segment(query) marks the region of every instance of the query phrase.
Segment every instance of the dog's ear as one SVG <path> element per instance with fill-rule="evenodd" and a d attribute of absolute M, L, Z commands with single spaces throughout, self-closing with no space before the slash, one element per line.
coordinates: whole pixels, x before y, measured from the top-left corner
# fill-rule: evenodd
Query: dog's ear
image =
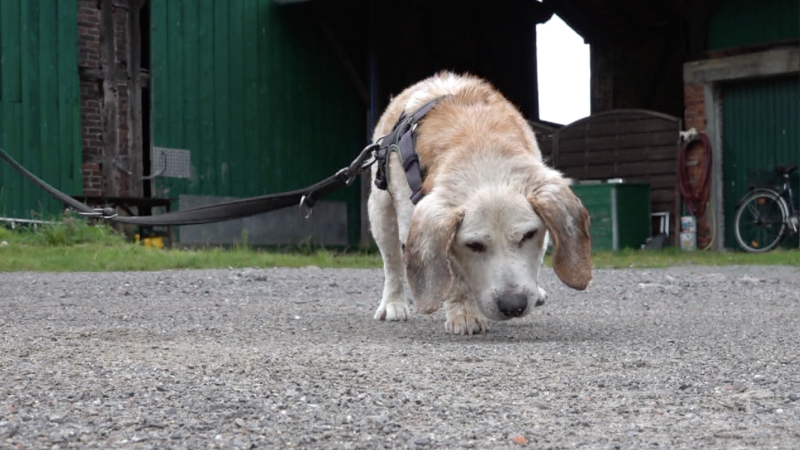
<path fill-rule="evenodd" d="M 541 217 L 552 236 L 554 249 L 552 261 L 555 272 L 564 283 L 570 287 L 579 290 L 585 289 L 592 278 L 590 227 L 589 213 L 562 177 L 558 176 L 552 178 L 537 188 L 528 196 L 528 200 L 537 214 Z"/>
<path fill-rule="evenodd" d="M 420 201 L 413 214 L 405 247 L 404 256 L 408 280 L 414 299 L 414 310 L 428 314 L 435 312 L 446 298 L 453 285 L 455 277 L 452 266 L 452 246 L 458 228 L 463 218 L 463 212 L 454 208 L 443 206 L 430 196 Z"/>

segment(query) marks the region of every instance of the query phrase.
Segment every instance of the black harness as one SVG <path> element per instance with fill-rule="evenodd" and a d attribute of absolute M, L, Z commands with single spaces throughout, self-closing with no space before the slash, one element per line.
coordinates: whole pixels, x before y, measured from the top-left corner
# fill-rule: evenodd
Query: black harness
<path fill-rule="evenodd" d="M 423 180 L 423 170 L 420 164 L 418 155 L 415 150 L 416 144 L 416 129 L 420 120 L 444 98 L 451 96 L 446 94 L 427 103 L 408 116 L 404 112 L 399 118 L 391 133 L 381 138 L 375 155 L 377 162 L 377 172 L 374 185 L 381 190 L 388 190 L 388 167 L 389 157 L 392 152 L 397 153 L 404 170 L 412 194 L 410 199 L 414 205 L 424 196 L 421 191 Z"/>

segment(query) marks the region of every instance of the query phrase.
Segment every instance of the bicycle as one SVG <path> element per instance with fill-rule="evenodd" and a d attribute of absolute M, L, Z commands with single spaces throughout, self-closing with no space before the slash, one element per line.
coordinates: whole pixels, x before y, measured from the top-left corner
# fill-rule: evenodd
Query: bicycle
<path fill-rule="evenodd" d="M 751 187 L 750 192 L 743 197 L 737 204 L 734 224 L 736 240 L 743 250 L 753 253 L 762 253 L 773 249 L 789 234 L 797 234 L 800 226 L 800 214 L 795 206 L 794 196 L 789 179 L 791 174 L 798 169 L 797 163 L 790 166 L 775 166 L 775 174 L 781 177 L 783 181 L 782 187 Z"/>

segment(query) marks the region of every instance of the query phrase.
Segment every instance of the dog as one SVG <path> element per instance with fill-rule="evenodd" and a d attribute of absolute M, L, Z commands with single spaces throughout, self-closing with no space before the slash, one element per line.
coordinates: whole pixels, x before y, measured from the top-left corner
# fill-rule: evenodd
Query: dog
<path fill-rule="evenodd" d="M 411 317 L 404 284 L 407 278 L 416 312 L 432 314 L 443 304 L 446 314 L 445 328 L 448 333 L 468 335 L 487 331 L 487 319 L 498 321 L 523 317 L 545 302 L 546 292 L 539 284 L 539 273 L 550 239 L 553 247 L 552 264 L 557 275 L 568 287 L 584 290 L 592 278 L 590 224 L 589 213 L 571 190 L 567 179 L 543 162 L 533 131 L 516 107 L 488 82 L 475 76 L 441 72 L 409 87 L 390 101 L 374 130 L 374 143 L 392 131 L 401 114 L 409 115 L 433 99 L 441 99 L 418 123 L 415 132 L 416 150 L 424 177 L 421 190 L 422 198 L 415 205 L 410 199 L 412 193 L 398 154 L 389 152 L 386 167 L 388 182 L 385 190 L 372 187 L 368 201 L 368 213 L 372 233 L 382 257 L 385 280 L 381 302 L 374 316 L 377 320 L 404 321 Z M 373 184 L 379 170 L 372 166 Z"/>

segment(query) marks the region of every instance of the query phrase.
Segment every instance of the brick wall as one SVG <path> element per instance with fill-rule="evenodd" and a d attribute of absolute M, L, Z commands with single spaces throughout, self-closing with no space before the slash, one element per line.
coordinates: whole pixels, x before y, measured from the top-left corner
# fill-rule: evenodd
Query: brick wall
<path fill-rule="evenodd" d="M 128 8 L 125 1 L 114 1 L 114 34 L 116 61 L 116 69 L 118 73 L 115 95 L 117 122 L 117 166 L 112 172 L 116 178 L 117 192 L 109 192 L 107 181 L 104 177 L 104 149 L 108 144 L 103 134 L 102 111 L 104 100 L 101 64 L 101 13 L 99 0 L 78 0 L 78 30 L 79 64 L 81 95 L 81 121 L 83 152 L 83 194 L 89 196 L 107 195 L 116 196 L 137 196 L 136 185 L 140 180 L 135 180 L 126 173 L 131 164 L 130 107 L 127 71 L 128 45 Z"/>
<path fill-rule="evenodd" d="M 83 155 L 82 173 L 83 177 L 83 195 L 101 195 L 103 191 L 102 164 L 103 145 L 101 131 L 101 121 L 100 110 L 102 102 L 102 95 L 101 82 L 97 80 L 87 80 L 82 76 L 80 81 L 81 101 L 81 120 Z M 100 25 L 99 6 L 97 0 L 78 0 L 78 27 L 79 67 L 85 69 L 100 69 Z"/>
<path fill-rule="evenodd" d="M 684 129 L 688 130 L 694 127 L 698 132 L 702 132 L 706 130 L 706 119 L 704 97 L 704 90 L 702 85 L 684 85 L 684 103 L 685 107 L 684 118 Z"/>

